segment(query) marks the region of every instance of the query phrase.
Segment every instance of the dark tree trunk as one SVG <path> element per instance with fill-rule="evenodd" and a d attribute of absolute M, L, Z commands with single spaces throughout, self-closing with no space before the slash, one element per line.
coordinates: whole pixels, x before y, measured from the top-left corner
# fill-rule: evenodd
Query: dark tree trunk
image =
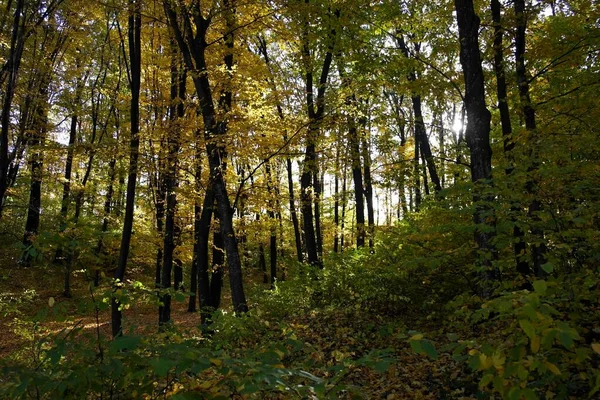
<path fill-rule="evenodd" d="M 319 136 L 320 125 L 324 115 L 326 86 L 333 57 L 333 49 L 337 35 L 335 28 L 331 28 L 329 35 L 329 43 L 323 61 L 320 77 L 318 83 L 316 97 L 314 91 L 313 61 L 309 45 L 309 15 L 305 15 L 302 30 L 302 44 L 301 55 L 304 68 L 305 94 L 309 123 L 308 128 L 306 149 L 301 178 L 301 203 L 303 218 L 305 241 L 309 264 L 322 268 L 322 261 L 319 257 L 318 244 L 314 223 L 312 205 L 313 200 L 312 196 L 317 189 L 314 185 L 313 176 L 318 176 L 318 169 L 316 147 Z M 336 10 L 333 15 L 328 15 L 338 20 L 341 11 Z M 310 0 L 305 0 L 306 4 Z"/>
<path fill-rule="evenodd" d="M 334 175 L 334 223 L 335 229 L 333 250 L 335 254 L 339 252 L 339 194 L 339 180 L 340 158 L 340 150 L 341 144 L 338 138 L 338 142 L 336 148 L 335 168 Z"/>
<path fill-rule="evenodd" d="M 341 223 L 340 246 L 340 252 L 344 252 L 344 241 L 345 237 L 344 233 L 345 225 L 346 210 L 347 200 L 347 179 L 346 162 L 344 162 L 342 182 L 342 199 L 341 203 L 342 208 L 341 213 Z"/>
<path fill-rule="evenodd" d="M 247 306 L 243 286 L 241 263 L 236 236 L 233 227 L 233 214 L 223 174 L 223 168 L 226 155 L 224 145 L 220 140 L 227 132 L 227 120 L 218 120 L 218 116 L 212 97 L 212 90 L 207 73 L 200 73 L 193 76 L 194 83 L 200 104 L 200 111 L 204 124 L 204 135 L 211 174 L 211 183 L 217 204 L 216 210 L 220 221 L 220 230 L 224 240 L 224 247 L 227 254 L 227 260 L 233 305 L 236 312 L 247 312 Z M 211 22 L 210 17 L 205 19 L 198 7 L 189 8 L 183 4 L 175 4 L 169 1 L 165 0 L 163 4 L 171 27 L 184 58 L 187 70 L 206 71 L 205 51 L 208 45 L 206 41 L 206 35 Z M 224 58 L 226 70 L 231 72 L 233 67 L 233 52 L 234 16 L 235 10 L 230 1 L 226 0 L 224 4 L 224 15 L 227 31 L 224 37 L 227 50 Z M 227 113 L 231 106 L 232 93 L 229 86 L 220 95 L 219 105 L 223 114 Z M 180 24 L 180 16 L 184 19 L 183 30 Z"/>
<path fill-rule="evenodd" d="M 420 167 L 420 147 L 417 138 L 415 128 L 415 137 L 414 154 L 413 163 L 414 185 L 414 204 L 411 200 L 411 207 L 413 212 L 418 212 L 420 208 L 421 200 L 421 190 Z"/>
<path fill-rule="evenodd" d="M 194 251 L 193 262 L 196 266 L 198 278 L 198 302 L 201 313 L 202 322 L 204 323 L 211 317 L 208 308 L 211 304 L 208 250 L 209 252 L 209 237 L 211 221 L 213 214 L 214 196 L 211 187 L 208 187 L 205 195 L 202 210 L 197 202 L 194 208 L 195 219 L 194 230 Z M 195 311 L 195 306 L 196 300 L 190 297 L 190 305 L 187 311 Z M 196 178 L 199 184 L 201 177 L 199 165 L 197 167 Z"/>
<path fill-rule="evenodd" d="M 71 178 L 74 152 L 74 148 L 77 136 L 78 112 L 78 108 L 82 86 L 82 80 L 78 77 L 75 91 L 76 95 L 74 105 L 75 109 L 72 113 L 69 134 L 69 140 L 68 144 L 63 187 L 63 194 L 61 202 L 60 221 L 59 231 L 64 232 L 67 226 L 68 212 L 70 200 Z M 54 262 L 63 266 L 63 268 L 68 268 L 63 246 L 61 243 L 55 252 Z M 65 271 L 64 289 L 63 293 L 65 297 L 71 297 L 70 287 L 69 283 L 70 277 L 70 271 Z"/>
<path fill-rule="evenodd" d="M 291 217 L 293 225 L 296 249 L 297 258 L 300 263 L 304 262 L 303 261 L 302 238 L 296 208 L 294 194 L 294 188 L 292 172 L 292 162 L 290 158 L 286 158 L 286 167 L 288 182 L 288 187 L 290 210 Z"/>
<path fill-rule="evenodd" d="M 129 48 L 129 53 L 131 101 L 130 119 L 131 123 L 131 131 L 128 178 L 124 224 L 117 268 L 114 277 L 116 282 L 115 291 L 124 279 L 129 253 L 133 227 L 133 223 L 139 152 L 139 141 L 140 106 L 139 101 L 141 69 L 141 0 L 129 0 L 128 36 Z M 119 299 L 113 295 L 111 303 L 111 310 L 112 332 L 113 337 L 122 335 L 122 316 Z"/>
<path fill-rule="evenodd" d="M 8 59 L 6 63 L 6 69 L 8 74 L 6 88 L 3 94 L 2 110 L 2 114 L 0 118 L 1 127 L 0 136 L 0 219 L 2 216 L 4 205 L 4 201 L 8 185 L 9 153 L 9 141 L 10 113 L 15 92 L 18 80 L 18 74 L 22 57 L 25 39 L 24 24 L 22 20 L 22 16 L 25 0 L 17 0 L 16 5 L 13 22 L 11 41 Z"/>
<path fill-rule="evenodd" d="M 489 140 L 491 115 L 486 106 L 484 80 L 478 40 L 479 34 L 480 19 L 475 12 L 472 0 L 455 0 L 460 43 L 460 59 L 463 70 L 465 85 L 465 105 L 467 116 L 466 138 L 471 156 L 471 177 L 476 186 L 474 190 L 473 199 L 475 209 L 473 217 L 476 228 L 474 236 L 478 249 L 478 267 L 480 271 L 480 296 L 485 299 L 491 296 L 494 285 L 494 281 L 498 279 L 498 273 L 491 264 L 495 252 L 491 242 L 495 235 L 494 210 L 489 206 L 490 198 L 482 197 L 479 193 L 487 187 L 491 186 L 492 173 L 491 168 L 491 158 L 492 152 Z"/>
<path fill-rule="evenodd" d="M 364 166 L 364 195 L 366 200 L 367 208 L 368 229 L 369 245 L 370 249 L 374 247 L 375 222 L 373 198 L 373 188 L 371 174 L 371 166 L 370 147 L 366 138 L 363 135 L 362 142 L 362 151 Z"/>
<path fill-rule="evenodd" d="M 437 194 L 441 189 L 441 185 L 435 164 L 426 130 L 422 113 L 421 96 L 413 92 L 411 96 L 415 122 L 415 146 L 419 146 L 421 154 L 424 159 L 436 192 Z M 409 59 L 409 53 L 408 48 L 402 35 L 398 35 L 396 38 L 397 43 L 405 57 Z M 417 82 L 417 75 L 415 71 L 411 69 L 407 75 L 409 82 Z M 427 190 L 427 185 L 424 186 Z"/>
<path fill-rule="evenodd" d="M 492 18 L 494 25 L 494 65 L 497 84 L 497 92 L 498 108 L 500 113 L 501 125 L 503 137 L 504 154 L 508 164 L 505 170 L 506 175 L 510 176 L 514 169 L 514 157 L 511 152 L 514 148 L 514 142 L 512 136 L 512 129 L 508 104 L 507 88 L 504 67 L 503 40 L 504 29 L 502 28 L 501 17 L 501 5 L 499 0 L 491 0 L 491 6 Z M 517 223 L 513 229 L 514 243 L 513 248 L 516 261 L 516 270 L 523 276 L 528 276 L 530 273 L 529 265 L 524 256 L 526 251 L 526 244 L 524 238 L 524 233 Z M 516 215 L 520 213 L 520 208 L 515 204 L 511 204 L 511 212 Z"/>
<path fill-rule="evenodd" d="M 213 311 L 220 307 L 221 297 L 221 291 L 223 283 L 223 272 L 225 265 L 225 253 L 223 250 L 225 243 L 221 230 L 217 229 L 213 234 L 212 270 L 210 286 L 210 306 Z"/>
<path fill-rule="evenodd" d="M 318 255 L 316 235 L 314 224 L 313 211 L 312 207 L 314 190 L 313 181 L 313 174 L 316 162 L 315 139 L 316 134 L 313 128 L 309 127 L 308 144 L 306 148 L 301 177 L 301 209 L 303 218 L 304 238 L 309 264 L 319 267 L 322 265 Z"/>
<path fill-rule="evenodd" d="M 259 252 L 258 267 L 260 271 L 261 269 L 263 276 L 263 284 L 265 284 L 269 283 L 269 279 L 267 271 L 265 254 L 264 249 L 263 243 L 259 243 Z"/>
<path fill-rule="evenodd" d="M 71 175 L 75 140 L 77 135 L 77 115 L 76 113 L 72 115 L 66 164 L 65 167 L 65 180 L 63 184 L 63 195 L 61 205 L 61 224 L 60 229 L 62 233 L 66 229 L 70 197 Z M 65 271 L 63 295 L 68 298 L 71 297 L 70 282 L 70 261 L 71 255 L 67 254 L 65 260 L 65 255 L 63 255 L 63 246 L 61 245 L 57 250 L 54 260 L 62 264 Z M 68 251 L 70 254 L 70 248 Z"/>
<path fill-rule="evenodd" d="M 162 163 L 160 160 L 161 156 L 159 154 L 159 160 L 156 165 L 157 170 L 154 174 L 153 185 L 155 188 L 155 205 L 156 227 L 159 238 L 164 239 L 164 234 L 165 202 L 166 198 L 164 177 Z M 162 276 L 161 274 L 163 259 L 163 250 L 164 241 L 158 245 L 156 251 L 155 276 L 155 285 L 158 289 L 161 285 Z"/>
<path fill-rule="evenodd" d="M 36 121 L 34 126 L 35 132 L 30 144 L 32 152 L 30 159 L 31 182 L 30 184 L 29 199 L 23 244 L 26 247 L 32 245 L 39 228 L 40 221 L 41 199 L 41 193 L 43 158 L 43 152 L 41 148 L 44 144 L 47 128 L 47 105 L 41 104 L 36 107 Z M 25 266 L 31 265 L 31 258 L 26 254 L 22 261 Z M 40 93 L 39 102 L 47 97 L 44 93 Z"/>
<path fill-rule="evenodd" d="M 184 116 L 184 102 L 186 95 L 186 72 L 179 65 L 179 59 L 176 49 L 177 44 L 172 41 L 171 74 L 171 82 L 169 116 L 170 129 L 167 138 L 167 146 L 168 150 L 165 174 L 166 211 L 163 253 L 163 262 L 161 274 L 161 289 L 171 289 L 171 274 L 174 264 L 174 252 L 176 245 L 176 226 L 175 217 L 177 205 L 176 189 L 177 184 L 178 155 L 180 147 L 180 140 L 181 120 Z M 159 325 L 170 323 L 171 305 L 171 296 L 165 293 L 161 297 L 162 307 L 159 308 Z M 182 278 L 180 265 L 178 279 L 176 274 L 174 285 L 175 289 L 180 289 Z"/>
<path fill-rule="evenodd" d="M 323 189 L 322 186 L 322 182 L 320 178 L 320 168 L 317 167 L 317 169 L 313 174 L 314 190 L 315 188 L 314 205 L 315 227 L 316 239 L 317 253 L 319 260 L 322 260 L 323 246 L 322 232 L 321 219 L 321 201 Z"/>
<path fill-rule="evenodd" d="M 294 230 L 297 258 L 300 263 L 303 263 L 302 240 L 298 218 L 296 210 L 293 179 L 292 166 L 292 161 L 290 157 L 286 157 L 286 165 L 288 185 L 289 204 L 291 217 Z M 268 53 L 266 40 L 260 36 L 258 38 L 258 48 L 270 70 L 271 67 L 271 62 Z M 277 106 L 277 111 L 280 119 L 284 121 L 284 116 L 281 104 L 278 101 Z M 277 92 L 277 88 L 273 80 L 269 79 L 274 91 Z M 287 144 L 288 140 L 287 133 L 284 132 L 283 137 L 284 140 Z"/>
<path fill-rule="evenodd" d="M 514 9 L 516 20 L 515 51 L 516 69 L 517 81 L 519 89 L 520 99 L 524 116 L 526 129 L 529 133 L 529 139 L 531 144 L 529 147 L 529 155 L 530 163 L 527 169 L 528 175 L 526 185 L 526 190 L 532 199 L 528 207 L 528 215 L 533 222 L 531 232 L 534 237 L 531 246 L 532 271 L 535 276 L 543 277 L 544 273 L 542 265 L 546 263 L 546 247 L 544 243 L 544 233 L 537 225 L 540 221 L 538 213 L 543 210 L 542 203 L 539 197 L 539 184 L 537 174 L 539 167 L 537 144 L 538 136 L 536 122 L 535 111 L 532 105 L 529 92 L 529 83 L 527 77 L 526 64 L 525 60 L 527 19 L 524 0 L 514 0 Z"/>
<path fill-rule="evenodd" d="M 108 230 L 110 214 L 114 191 L 115 170 L 116 162 L 116 156 L 109 162 L 109 181 L 106 194 L 104 206 L 104 213 L 102 226 L 101 231 L 101 235 L 98 241 L 96 252 L 97 256 L 101 259 L 104 243 L 104 236 Z M 94 286 L 99 286 L 100 280 L 100 270 L 96 269 L 94 277 Z"/>
<path fill-rule="evenodd" d="M 276 221 L 276 203 L 274 199 L 277 197 L 276 189 L 272 177 L 270 161 L 265 162 L 265 169 L 267 181 L 267 190 L 269 195 L 268 208 L 268 214 L 270 221 L 270 241 L 269 245 L 270 255 L 270 281 L 271 289 L 273 289 L 277 278 L 277 228 L 275 223 Z"/>

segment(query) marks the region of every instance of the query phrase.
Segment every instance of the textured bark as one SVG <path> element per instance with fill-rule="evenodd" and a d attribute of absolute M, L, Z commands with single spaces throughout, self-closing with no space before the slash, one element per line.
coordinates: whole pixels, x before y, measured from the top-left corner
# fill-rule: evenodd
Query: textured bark
<path fill-rule="evenodd" d="M 473 216 L 476 227 L 474 236 L 478 249 L 478 266 L 480 270 L 480 280 L 479 295 L 484 298 L 488 298 L 492 294 L 494 283 L 498 276 L 498 272 L 492 266 L 494 251 L 491 241 L 495 234 L 495 226 L 493 220 L 493 211 L 487 203 L 492 199 L 482 198 L 478 193 L 484 188 L 491 185 L 491 158 L 492 152 L 489 140 L 491 115 L 486 106 L 484 82 L 478 35 L 480 20 L 475 12 L 472 0 L 455 0 L 460 43 L 460 57 L 465 83 L 465 106 L 468 120 L 466 130 L 466 139 L 471 155 L 471 177 L 475 185 L 473 200 L 476 207 Z"/>

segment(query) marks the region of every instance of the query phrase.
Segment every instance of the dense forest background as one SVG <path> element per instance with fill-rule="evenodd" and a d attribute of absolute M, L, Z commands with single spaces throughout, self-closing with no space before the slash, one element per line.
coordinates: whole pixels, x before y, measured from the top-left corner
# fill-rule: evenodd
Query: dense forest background
<path fill-rule="evenodd" d="M 343 0 L 0 0 L 0 323 L 2 327 L 0 397 L 41 399 L 204 398 L 482 398 L 537 399 L 598 398 L 600 390 L 600 105 L 600 6 L 592 0 L 389 1 Z"/>

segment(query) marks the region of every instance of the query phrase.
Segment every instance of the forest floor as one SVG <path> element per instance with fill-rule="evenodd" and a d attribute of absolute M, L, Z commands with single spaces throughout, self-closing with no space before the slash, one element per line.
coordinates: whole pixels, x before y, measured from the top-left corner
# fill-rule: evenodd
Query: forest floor
<path fill-rule="evenodd" d="M 350 309 L 330 310 L 319 309 L 302 314 L 291 315 L 284 321 L 277 321 L 294 330 L 294 334 L 309 350 L 303 352 L 312 364 L 324 366 L 320 371 L 345 359 L 355 359 L 373 350 L 385 349 L 391 351 L 396 361 L 383 372 L 377 372 L 371 367 L 359 366 L 345 370 L 342 376 L 334 378 L 356 389 L 366 398 L 387 399 L 472 399 L 464 394 L 472 392 L 473 388 L 465 389 L 470 383 L 462 367 L 453 360 L 449 354 L 441 353 L 436 361 L 422 354 L 415 354 L 406 340 L 399 339 L 398 331 L 405 330 L 406 322 L 400 323 L 391 321 L 385 317 Z M 61 294 L 62 276 L 58 267 L 45 267 L 21 268 L 8 261 L 0 265 L 0 330 L 0 357 L 5 359 L 11 357 L 34 357 L 35 343 L 44 337 L 68 333 L 75 326 L 101 337 L 107 342 L 110 337 L 110 312 L 108 308 L 101 311 L 89 307 L 93 296 L 102 297 L 101 293 L 93 294 L 90 290 L 90 282 L 86 281 L 83 273 L 75 271 L 72 281 L 72 298 L 66 298 Z M 145 303 L 133 304 L 124 312 L 125 331 L 131 329 L 141 335 L 150 335 L 157 332 L 158 321 L 156 304 Z M 172 319 L 179 330 L 190 336 L 201 335 L 198 313 L 188 313 L 186 301 L 173 301 Z M 434 338 L 436 334 L 444 341 L 441 332 L 436 333 L 434 326 L 429 327 L 421 326 L 421 330 L 428 329 L 428 337 Z M 227 287 L 223 294 L 225 309 L 230 303 Z M 34 318 L 43 310 L 51 310 L 42 318 Z M 255 282 L 262 282 L 257 274 Z"/>

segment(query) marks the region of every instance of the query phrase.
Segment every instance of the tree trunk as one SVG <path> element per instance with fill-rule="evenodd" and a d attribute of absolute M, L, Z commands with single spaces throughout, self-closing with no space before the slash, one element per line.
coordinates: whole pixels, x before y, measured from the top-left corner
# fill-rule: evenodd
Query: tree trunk
<path fill-rule="evenodd" d="M 277 195 L 271 172 L 271 165 L 268 160 L 265 164 L 265 168 L 267 183 L 267 191 L 269 196 L 268 207 L 268 214 L 270 221 L 270 241 L 269 245 L 270 253 L 270 281 L 271 289 L 274 289 L 275 282 L 277 278 L 277 237 L 276 214 L 276 203 L 274 199 L 278 196 Z"/>
<path fill-rule="evenodd" d="M 341 207 L 342 205 L 341 216 L 341 223 L 340 246 L 340 252 L 344 251 L 345 228 L 345 224 L 347 196 L 347 190 L 346 192 L 347 185 L 347 181 L 346 162 L 344 162 L 342 182 L 342 202 Z"/>
<path fill-rule="evenodd" d="M 161 274 L 161 289 L 171 289 L 171 272 L 173 268 L 174 260 L 173 256 L 176 245 L 176 226 L 175 217 L 177 205 L 176 189 L 177 184 L 178 155 L 180 147 L 180 140 L 181 120 L 184 116 L 184 102 L 186 95 L 186 74 L 184 69 L 179 66 L 179 59 L 176 49 L 176 44 L 171 40 L 172 53 L 171 60 L 171 82 L 169 116 L 169 123 L 170 127 L 167 142 L 168 151 L 165 175 L 166 212 L 163 253 L 163 264 Z M 161 296 L 162 306 L 159 310 L 159 325 L 170 323 L 171 303 L 171 296 L 165 293 Z M 182 280 L 175 278 L 175 288 L 179 289 Z"/>
<path fill-rule="evenodd" d="M 210 185 L 206 191 L 202 209 L 198 203 L 195 204 L 194 211 L 195 218 L 194 231 L 194 251 L 193 262 L 196 266 L 198 278 L 198 302 L 201 313 L 201 319 L 204 324 L 210 317 L 210 313 L 208 309 L 211 304 L 208 250 L 209 237 L 212 215 L 213 217 L 214 196 Z M 187 311 L 195 311 L 195 299 L 190 298 L 190 305 Z M 196 174 L 197 184 L 198 188 L 201 175 L 199 166 L 198 164 Z"/>
<path fill-rule="evenodd" d="M 210 306 L 213 311 L 220 307 L 223 270 L 225 266 L 225 253 L 223 250 L 225 246 L 225 242 L 220 229 L 216 229 L 213 234 L 212 269 L 210 287 Z"/>
<path fill-rule="evenodd" d="M 370 147 L 366 138 L 363 135 L 362 140 L 362 151 L 364 166 L 364 195 L 366 200 L 367 208 L 368 227 L 369 247 L 374 248 L 375 220 L 373 198 L 373 188 L 371 174 L 371 166 Z"/>
<path fill-rule="evenodd" d="M 531 232 L 534 237 L 531 246 L 532 271 L 535 276 L 543 277 L 544 273 L 542 265 L 546 263 L 546 247 L 544 243 L 544 233 L 540 228 L 536 226 L 540 221 L 539 214 L 543 209 L 541 201 L 538 196 L 539 188 L 537 173 L 539 166 L 537 143 L 538 137 L 536 122 L 535 111 L 532 105 L 529 93 L 529 85 L 526 73 L 526 64 L 525 60 L 527 19 L 524 0 L 514 0 L 514 10 L 516 18 L 515 53 L 517 82 L 519 89 L 520 99 L 525 120 L 525 125 L 526 129 L 529 133 L 529 140 L 531 144 L 529 147 L 529 156 L 530 164 L 527 169 L 528 175 L 526 185 L 526 190 L 532 199 L 528 207 L 528 216 L 533 222 Z"/>
<path fill-rule="evenodd" d="M 494 25 L 494 65 L 497 84 L 497 97 L 500 116 L 503 139 L 504 154 L 508 165 L 505 170 L 506 175 L 510 176 L 514 169 L 514 157 L 511 152 L 514 148 L 514 142 L 512 136 L 512 129 L 508 104 L 507 88 L 504 67 L 503 40 L 504 30 L 501 23 L 501 5 L 499 0 L 491 0 L 491 6 L 492 18 Z M 523 231 L 516 222 L 513 229 L 514 242 L 513 249 L 515 255 L 517 271 L 523 276 L 528 276 L 530 273 L 530 267 L 524 256 L 526 251 L 526 245 Z M 514 201 L 511 207 L 511 211 L 515 216 L 520 213 L 520 209 Z"/>
<path fill-rule="evenodd" d="M 336 148 L 335 166 L 334 177 L 334 223 L 335 229 L 333 250 L 335 254 L 339 252 L 339 194 L 339 180 L 340 158 L 340 150 L 341 144 L 338 138 L 338 142 Z"/>
<path fill-rule="evenodd" d="M 138 167 L 139 145 L 140 104 L 139 103 L 141 68 L 141 0 L 129 0 L 128 36 L 129 48 L 129 53 L 131 101 L 130 119 L 131 123 L 131 130 L 129 162 L 125 215 L 118 264 L 114 276 L 116 284 L 114 290 L 123 284 L 130 248 L 133 226 L 134 209 Z M 122 316 L 119 299 L 113 294 L 111 302 L 111 311 L 112 333 L 113 337 L 122 335 Z"/>
<path fill-rule="evenodd" d="M 414 181 L 414 197 L 412 202 L 411 200 L 411 207 L 413 212 L 418 212 L 420 208 L 421 200 L 421 196 L 420 163 L 420 148 L 419 143 L 417 139 L 416 129 L 415 128 L 414 147 L 413 169 Z"/>
<path fill-rule="evenodd" d="M 491 264 L 495 252 L 491 242 L 495 235 L 494 210 L 489 206 L 490 198 L 479 194 L 491 185 L 492 174 L 491 169 L 491 158 L 492 152 L 489 140 L 491 115 L 486 106 L 484 80 L 478 40 L 479 34 L 480 19 L 475 12 L 472 0 L 455 0 L 460 43 L 460 59 L 463 70 L 465 85 L 465 105 L 467 116 L 466 138 L 471 156 L 471 177 L 476 186 L 473 191 L 475 233 L 474 237 L 478 248 L 478 255 L 477 260 L 480 277 L 479 295 L 483 298 L 491 297 L 495 281 L 498 277 L 498 273 Z"/>
<path fill-rule="evenodd" d="M 298 262 L 303 263 L 302 238 L 300 229 L 299 222 L 296 210 L 294 194 L 294 188 L 292 172 L 292 162 L 289 156 L 286 160 L 286 167 L 288 182 L 288 190 L 289 196 L 290 212 L 294 230 L 295 243 L 296 247 L 296 251 Z"/>
<path fill-rule="evenodd" d="M 0 118 L 1 127 L 0 136 L 0 218 L 2 217 L 4 205 L 4 201 L 8 185 L 9 153 L 9 139 L 10 113 L 15 92 L 18 80 L 18 76 L 24 45 L 25 38 L 24 25 L 21 21 L 25 0 L 17 0 L 14 16 L 10 48 L 6 68 L 8 75 L 6 87 L 3 98 L 2 107 L 2 114 Z"/>
<path fill-rule="evenodd" d="M 426 130 L 422 113 L 421 100 L 421 96 L 413 92 L 411 97 L 413 108 L 415 124 L 415 146 L 419 146 L 421 154 L 424 159 L 436 192 L 437 194 L 441 189 L 441 185 L 435 164 Z M 406 58 L 409 58 L 408 48 L 405 42 L 404 38 L 401 34 L 396 37 L 396 40 L 402 52 Z M 409 82 L 417 82 L 417 77 L 416 72 L 412 69 L 407 74 Z M 424 186 L 427 190 L 427 185 Z"/>
<path fill-rule="evenodd" d="M 194 83 L 200 104 L 200 111 L 204 124 L 204 136 L 211 174 L 211 183 L 217 204 L 217 212 L 220 222 L 220 230 L 224 240 L 224 247 L 227 254 L 227 260 L 233 305 L 236 312 L 243 312 L 248 311 L 243 287 L 241 263 L 237 241 L 232 222 L 233 214 L 223 175 L 223 164 L 226 158 L 224 144 L 218 141 L 227 133 L 227 120 L 219 120 L 212 97 L 212 90 L 207 73 L 200 73 L 193 76 Z M 187 8 L 186 4 L 175 4 L 168 0 L 164 0 L 163 4 L 171 27 L 184 58 L 187 70 L 206 71 L 207 66 L 205 56 L 205 51 L 207 47 L 206 36 L 211 20 L 204 18 L 199 7 Z M 224 16 L 227 28 L 227 32 L 224 36 L 227 49 L 224 59 L 226 69 L 230 77 L 233 66 L 234 15 L 235 10 L 230 0 L 225 0 L 224 5 Z M 219 114 L 225 115 L 231 106 L 232 93 L 231 88 L 226 85 L 226 89 L 221 93 L 219 105 L 222 109 Z M 180 25 L 180 17 L 184 18 L 183 31 Z M 178 8 L 185 6 L 185 10 Z"/>

